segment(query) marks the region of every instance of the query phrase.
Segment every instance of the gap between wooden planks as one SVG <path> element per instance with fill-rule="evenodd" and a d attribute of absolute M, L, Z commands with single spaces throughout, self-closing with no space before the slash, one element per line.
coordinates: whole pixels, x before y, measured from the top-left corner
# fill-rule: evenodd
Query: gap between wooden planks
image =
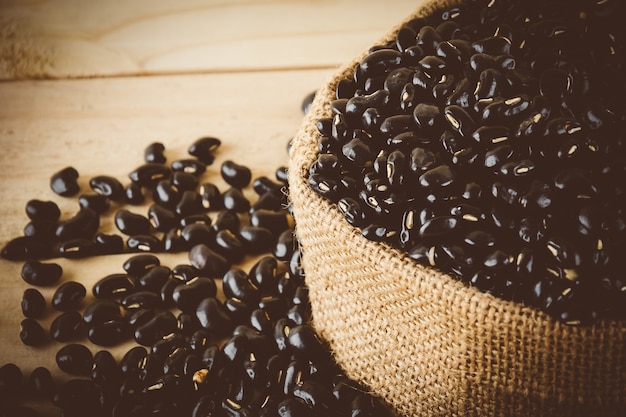
<path fill-rule="evenodd" d="M 333 67 L 341 64 L 362 52 L 415 9 L 422 0 L 397 0 L 392 3 L 372 0 L 181 0 L 177 1 L 115 0 L 104 2 L 87 2 L 80 0 L 42 0 L 31 2 L 16 0 L 0 0 L 0 79 L 41 78 L 61 78 L 226 71 L 255 70 L 273 68 L 289 69 Z"/>

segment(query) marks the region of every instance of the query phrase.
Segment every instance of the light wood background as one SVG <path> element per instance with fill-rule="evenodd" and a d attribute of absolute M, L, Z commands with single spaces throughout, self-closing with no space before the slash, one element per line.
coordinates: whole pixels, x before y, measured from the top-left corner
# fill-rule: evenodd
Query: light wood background
<path fill-rule="evenodd" d="M 0 214 L 0 247 L 21 233 L 28 220 L 24 212 L 25 203 L 32 198 L 56 201 L 66 219 L 77 210 L 77 199 L 57 197 L 49 188 L 50 174 L 71 164 L 79 171 L 81 188 L 88 192 L 88 178 L 101 174 L 113 175 L 127 184 L 127 174 L 143 161 L 143 148 L 155 140 L 165 144 L 169 161 L 186 156 L 187 147 L 200 136 L 214 135 L 224 140 L 215 164 L 203 178 L 223 185 L 218 173 L 219 162 L 229 159 L 251 166 L 255 175 L 273 176 L 276 168 L 287 163 L 286 146 L 303 119 L 300 106 L 305 95 L 322 85 L 340 65 L 358 55 L 418 6 L 419 0 L 378 1 L 362 0 L 220 0 L 98 0 L 0 0 Z M 18 336 L 21 314 L 20 301 L 27 284 L 20 278 L 21 263 L 0 259 L 0 364 L 15 362 L 27 376 L 35 366 L 45 366 L 60 377 L 53 357 L 62 344 L 52 341 L 39 348 L 23 346 Z M 120 272 L 128 254 L 79 260 L 57 260 L 64 268 L 63 281 L 78 280 L 90 288 L 93 283 L 109 273 Z M 163 263 L 171 267 L 188 261 L 185 254 L 163 256 Z M 46 329 L 58 313 L 49 306 L 42 323 Z M 55 288 L 41 289 L 49 302 Z M 103 231 L 114 230 L 110 221 L 104 222 Z M 113 349 L 118 358 L 127 346 Z M 248 259 L 243 268 L 250 267 L 254 259 Z M 101 348 L 88 344 L 94 353 Z M 55 411 L 40 405 L 47 414 Z"/>

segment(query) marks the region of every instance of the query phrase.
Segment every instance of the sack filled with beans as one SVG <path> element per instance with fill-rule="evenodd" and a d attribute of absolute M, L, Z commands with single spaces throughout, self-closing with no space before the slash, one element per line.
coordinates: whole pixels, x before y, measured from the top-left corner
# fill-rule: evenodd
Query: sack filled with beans
<path fill-rule="evenodd" d="M 343 67 L 317 92 L 308 114 L 291 147 L 289 173 L 290 195 L 316 329 L 328 342 L 341 368 L 404 416 L 621 416 L 626 408 L 626 113 L 626 53 L 624 49 L 626 8 L 620 0 L 465 0 L 427 1 L 367 51 Z"/>

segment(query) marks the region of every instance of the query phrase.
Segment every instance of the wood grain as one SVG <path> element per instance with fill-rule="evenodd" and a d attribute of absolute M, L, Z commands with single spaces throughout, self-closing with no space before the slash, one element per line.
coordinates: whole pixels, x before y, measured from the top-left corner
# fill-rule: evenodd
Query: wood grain
<path fill-rule="evenodd" d="M 399 0 L 394 2 L 347 0 L 182 0 L 178 1 L 118 0 L 105 1 L 57 0 L 24 1 L 18 0 L 0 0 L 0 79 L 33 78 L 53 78 L 239 71 L 335 67 L 366 49 L 393 25 L 410 13 L 423 0 Z"/>

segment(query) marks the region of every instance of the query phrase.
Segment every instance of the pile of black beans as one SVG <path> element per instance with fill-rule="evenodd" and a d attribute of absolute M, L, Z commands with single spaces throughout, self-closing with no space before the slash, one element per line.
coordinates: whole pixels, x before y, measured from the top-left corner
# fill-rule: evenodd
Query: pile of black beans
<path fill-rule="evenodd" d="M 626 280 L 623 261 L 626 257 L 626 128 L 625 3 L 620 0 L 471 0 L 405 23 L 391 42 L 374 46 L 354 68 L 353 77 L 339 80 L 331 116 L 316 121 L 321 137 L 318 160 L 310 167 L 308 181 L 313 191 L 335 203 L 344 218 L 367 238 L 400 249 L 417 263 L 443 271 L 482 291 L 539 308 L 555 318 L 572 325 L 583 325 L 606 319 L 626 320 Z"/>
<path fill-rule="evenodd" d="M 311 325 L 311 308 L 300 260 L 301 256 L 286 195 L 286 167 L 277 168 L 274 180 L 264 176 L 252 179 L 250 168 L 226 160 L 218 172 L 230 187 L 222 192 L 214 183 L 201 181 L 221 142 L 215 138 L 201 138 L 187 150 L 192 158 L 166 163 L 163 143 L 152 143 L 145 150 L 145 163 L 130 173 L 130 184 L 125 186 L 113 177 L 102 175 L 90 179 L 91 192 L 80 194 L 78 213 L 62 221 L 58 205 L 51 201 L 30 200 L 25 209 L 30 220 L 21 236 L 10 241 L 1 252 L 5 258 L 23 262 L 21 277 L 27 284 L 21 303 L 24 318 L 18 336 L 24 344 L 35 347 L 59 343 L 55 359 L 63 379 L 44 367 L 36 367 L 26 377 L 18 365 L 9 362 L 0 367 L 0 417 L 39 416 L 37 404 L 50 404 L 62 417 L 189 416 L 196 417 L 295 416 L 393 416 L 383 403 L 345 375 Z M 97 281 L 89 291 L 81 282 L 61 279 L 64 271 L 54 258 L 79 258 L 128 252 L 128 257 L 122 266 Z M 52 175 L 50 186 L 58 194 L 67 198 L 79 194 L 78 171 L 70 167 Z M 173 266 L 163 265 L 158 255 L 164 252 L 187 252 L 189 262 Z M 101 216 L 112 216 L 119 233 L 99 233 Z M 151 203 L 146 217 L 124 207 Z M 39 322 L 51 310 L 57 314 L 47 330 Z M 37 288 L 56 286 L 52 299 L 48 301 Z M 131 346 L 122 357 L 114 357 L 111 347 Z M 257 197 L 254 203 L 247 198 L 244 190 L 251 185 Z M 253 259 L 250 270 L 242 270 L 240 264 Z M 102 347 L 95 352 L 88 345 Z"/>

